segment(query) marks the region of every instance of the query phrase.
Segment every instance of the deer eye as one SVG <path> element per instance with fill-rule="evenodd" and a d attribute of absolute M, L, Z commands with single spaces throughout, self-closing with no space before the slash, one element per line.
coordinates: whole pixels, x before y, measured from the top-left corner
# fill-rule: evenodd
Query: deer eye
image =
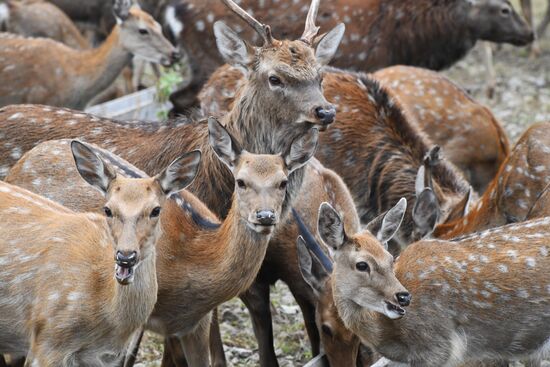
<path fill-rule="evenodd" d="M 323 323 L 322 328 L 323 333 L 332 338 L 333 336 L 332 330 L 331 329 L 328 325 L 324 324 Z"/>
<path fill-rule="evenodd" d="M 370 272 L 370 268 L 368 264 L 365 262 L 364 261 L 356 263 L 356 268 L 358 271 L 365 272 Z"/>
<path fill-rule="evenodd" d="M 104 207 L 103 210 L 106 216 L 110 218 L 113 216 L 111 209 L 107 207 Z"/>
<path fill-rule="evenodd" d="M 158 207 L 158 206 L 154 208 L 151 212 L 150 216 L 151 218 L 155 218 L 159 216 L 161 209 L 161 207 Z"/>
<path fill-rule="evenodd" d="M 282 84 L 282 83 L 281 79 L 275 76 L 270 76 L 269 79 L 270 84 L 273 86 L 281 86 Z"/>
<path fill-rule="evenodd" d="M 286 189 L 288 182 L 289 181 L 285 180 L 281 182 L 279 186 L 279 189 L 283 190 Z"/>
<path fill-rule="evenodd" d="M 239 179 L 235 182 L 237 182 L 238 187 L 242 189 L 246 188 L 246 185 L 243 180 Z"/>
<path fill-rule="evenodd" d="M 146 29 L 141 28 L 140 27 L 139 32 L 141 35 L 145 35 L 149 34 L 149 31 Z"/>

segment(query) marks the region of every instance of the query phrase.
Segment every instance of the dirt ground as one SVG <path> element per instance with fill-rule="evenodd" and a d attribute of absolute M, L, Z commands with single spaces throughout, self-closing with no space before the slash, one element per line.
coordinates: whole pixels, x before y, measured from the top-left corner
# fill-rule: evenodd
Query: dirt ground
<path fill-rule="evenodd" d="M 535 59 L 529 57 L 529 49 L 504 46 L 495 49 L 494 55 L 497 80 L 495 94 L 492 99 L 487 98 L 485 81 L 487 75 L 482 56 L 481 43 L 463 60 L 443 73 L 464 88 L 478 101 L 489 106 L 505 127 L 512 142 L 516 141 L 526 127 L 535 122 L 550 121 L 550 29 L 541 40 L 542 55 Z M 311 356 L 301 314 L 293 298 L 284 284 L 279 283 L 272 288 L 272 309 L 274 317 L 275 345 L 280 365 L 286 367 L 303 365 Z M 232 366 L 258 366 L 257 346 L 248 314 L 243 304 L 237 299 L 223 305 L 219 312 L 227 359 Z M 145 367 L 160 366 L 162 351 L 162 341 L 153 335 L 147 334 L 138 358 L 138 366 Z M 536 11 L 540 13 L 544 1 L 539 0 Z"/>

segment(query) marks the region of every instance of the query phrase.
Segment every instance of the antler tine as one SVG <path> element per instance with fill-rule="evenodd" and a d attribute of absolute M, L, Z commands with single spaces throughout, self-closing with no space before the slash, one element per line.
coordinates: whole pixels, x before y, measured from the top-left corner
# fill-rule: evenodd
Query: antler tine
<path fill-rule="evenodd" d="M 321 0 L 312 0 L 307 16 L 305 25 L 305 29 L 303 34 L 301 40 L 311 45 L 313 41 L 319 30 L 319 27 L 315 25 L 315 21 L 317 17 L 320 1 Z"/>
<path fill-rule="evenodd" d="M 223 3 L 232 11 L 251 26 L 262 38 L 264 42 L 264 45 L 273 44 L 273 38 L 271 32 L 271 28 L 267 25 L 265 25 L 258 21 L 249 14 L 232 0 L 222 0 Z"/>

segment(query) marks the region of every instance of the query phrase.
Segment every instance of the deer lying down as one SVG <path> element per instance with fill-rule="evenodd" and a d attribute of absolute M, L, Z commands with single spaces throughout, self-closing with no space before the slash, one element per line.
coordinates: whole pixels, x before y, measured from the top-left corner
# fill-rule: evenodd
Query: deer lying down
<path fill-rule="evenodd" d="M 4 183 L 0 183 L 0 261 L 2 268 L 0 276 L 0 352 L 17 356 L 27 356 L 28 365 L 51 366 L 114 366 L 119 363 L 133 334 L 146 322 L 156 302 L 157 287 L 155 242 L 159 234 L 158 217 L 168 195 L 185 187 L 193 180 L 200 158 L 200 152 L 192 152 L 177 160 L 159 175 L 153 178 L 130 179 L 117 175 L 111 166 L 82 144 L 74 141 L 72 150 L 78 171 L 83 179 L 105 196 L 103 214 L 79 214 L 26 190 Z"/>
<path fill-rule="evenodd" d="M 546 326 L 550 320 L 550 296 L 548 289 L 550 262 L 547 239 L 550 228 L 550 217 L 494 229 L 452 241 L 432 240 L 418 242 L 407 247 L 395 262 L 382 244 L 394 234 L 401 221 L 403 206 L 399 204 L 387 213 L 382 221 L 382 230 L 371 230 L 349 236 L 345 231 L 339 214 L 327 204 L 323 204 L 319 213 L 319 232 L 324 241 L 334 250 L 334 268 L 331 281 L 335 304 L 344 324 L 366 344 L 385 357 L 375 366 L 454 367 L 466 362 L 496 359 L 514 360 L 540 356 L 547 354 L 550 331 Z"/>
<path fill-rule="evenodd" d="M 157 303 L 146 327 L 165 336 L 179 336 L 189 363 L 193 366 L 208 366 L 208 329 L 211 310 L 218 305 L 238 295 L 247 289 L 255 278 L 264 258 L 268 243 L 275 227 L 280 221 L 282 207 L 286 194 L 286 183 L 290 174 L 305 164 L 314 153 L 317 141 L 317 130 L 313 129 L 304 139 L 297 139 L 286 155 L 253 155 L 241 149 L 239 144 L 215 119 L 209 119 L 210 141 L 215 153 L 230 168 L 236 182 L 232 206 L 226 219 L 220 224 L 214 215 L 191 193 L 184 191 L 168 202 L 161 215 L 161 225 L 162 233 L 157 243 L 159 254 L 157 258 L 157 268 L 159 287 Z M 66 141 L 51 141 L 40 144 L 25 155 L 9 177 L 11 181 L 56 199 L 78 211 L 98 210 L 97 200 L 68 200 L 71 196 L 81 198 L 94 195 L 78 178 L 75 172 L 67 167 L 68 158 Z M 107 152 L 103 152 L 109 161 L 115 162 L 127 176 L 139 171 L 126 162 Z"/>
<path fill-rule="evenodd" d="M 25 38 L 6 33 L 0 34 L 0 47 L 2 51 L 0 62 L 0 106 L 23 103 L 44 104 L 82 109 L 98 94 L 110 85 L 134 56 L 167 66 L 179 57 L 179 53 L 162 34 L 161 26 L 148 14 L 142 11 L 136 6 L 132 6 L 131 0 L 115 0 L 115 13 L 119 20 L 119 24 L 115 26 L 106 41 L 99 48 L 88 50 L 79 50 L 73 49 L 53 40 L 40 38 Z"/>

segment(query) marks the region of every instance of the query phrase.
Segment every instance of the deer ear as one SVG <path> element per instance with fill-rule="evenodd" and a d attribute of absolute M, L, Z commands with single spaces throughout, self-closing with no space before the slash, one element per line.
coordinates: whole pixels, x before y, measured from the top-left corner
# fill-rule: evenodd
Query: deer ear
<path fill-rule="evenodd" d="M 327 202 L 323 202 L 320 206 L 318 220 L 318 231 L 321 238 L 328 246 L 335 250 L 339 250 L 343 246 L 345 239 L 345 231 L 343 222 L 337 211 Z"/>
<path fill-rule="evenodd" d="M 318 144 L 319 133 L 317 129 L 310 129 L 307 134 L 294 140 L 287 154 L 285 154 L 284 159 L 288 172 L 290 173 L 306 164 L 314 155 Z"/>
<path fill-rule="evenodd" d="M 461 200 L 454 205 L 446 219 L 446 222 L 452 221 L 461 218 L 465 217 L 468 213 L 470 209 L 471 204 L 473 200 L 473 190 L 471 186 L 470 186 L 467 192 Z"/>
<path fill-rule="evenodd" d="M 334 28 L 329 32 L 325 34 L 320 36 L 314 41 L 315 47 L 315 53 L 318 63 L 322 65 L 327 65 L 332 59 L 336 53 L 339 45 L 342 39 L 345 32 L 345 27 L 344 23 L 340 23 Z"/>
<path fill-rule="evenodd" d="M 238 67 L 246 67 L 251 63 L 254 52 L 253 48 L 240 38 L 237 33 L 228 26 L 222 21 L 218 21 L 214 23 L 214 32 L 218 49 L 225 61 L 231 65 Z"/>
<path fill-rule="evenodd" d="M 297 253 L 299 264 L 300 272 L 305 282 L 318 294 L 323 292 L 324 285 L 329 275 L 317 258 L 308 249 L 303 237 L 299 236 L 297 240 Z"/>
<path fill-rule="evenodd" d="M 175 160 L 164 170 L 155 177 L 155 178 L 160 185 L 165 194 L 168 195 L 181 190 L 190 185 L 193 181 L 197 173 L 201 159 L 201 152 L 198 150 L 194 150 L 181 156 Z"/>
<path fill-rule="evenodd" d="M 396 205 L 384 213 L 378 216 L 367 225 L 367 229 L 385 246 L 387 246 L 387 242 L 396 234 L 403 220 L 407 206 L 407 202 L 405 198 L 401 198 Z"/>
<path fill-rule="evenodd" d="M 134 4 L 132 0 L 113 0 L 113 11 L 116 18 L 119 23 L 124 21 L 128 19 L 130 13 L 130 9 Z"/>
<path fill-rule="evenodd" d="M 417 196 L 413 209 L 412 216 L 416 231 L 420 234 L 421 238 L 425 237 L 433 231 L 439 218 L 440 212 L 439 203 L 434 191 L 427 187 Z"/>
<path fill-rule="evenodd" d="M 116 178 L 116 171 L 102 159 L 89 147 L 78 141 L 75 140 L 71 142 L 71 148 L 77 169 L 82 178 L 89 184 L 100 191 L 105 196 L 111 183 Z"/>
<path fill-rule="evenodd" d="M 234 169 L 242 151 L 240 145 L 236 140 L 217 119 L 210 117 L 208 121 L 209 141 L 211 146 L 218 158 L 232 170 Z"/>

